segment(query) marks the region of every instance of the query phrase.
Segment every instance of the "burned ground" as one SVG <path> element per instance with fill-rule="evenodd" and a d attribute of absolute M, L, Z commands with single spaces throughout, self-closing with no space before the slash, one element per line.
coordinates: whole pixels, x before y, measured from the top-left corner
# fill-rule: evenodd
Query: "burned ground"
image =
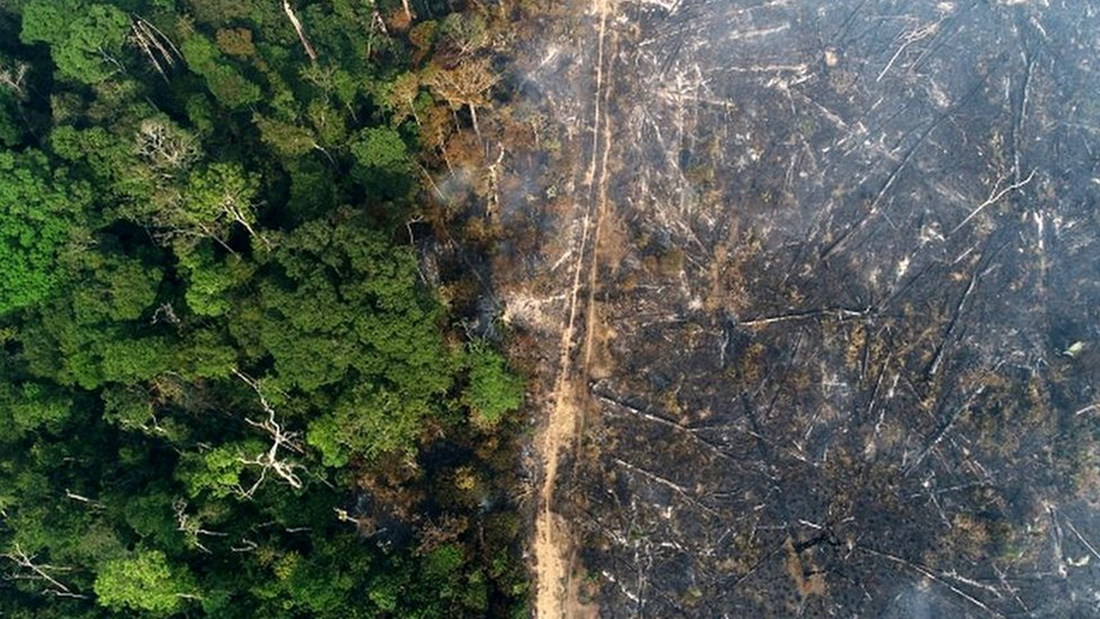
<path fill-rule="evenodd" d="M 496 273 L 515 327 L 551 348 L 560 334 L 548 325 L 565 313 L 571 260 L 594 273 L 580 280 L 585 321 L 570 352 L 587 418 L 557 482 L 553 508 L 573 524 L 587 581 L 604 616 L 1068 616 L 1100 613 L 1100 475 L 1098 463 L 1100 348 L 1100 169 L 1100 8 L 1089 2 L 767 2 L 670 0 L 611 8 L 600 87 L 593 84 L 595 17 L 562 12 L 520 63 L 520 95 L 548 119 L 542 140 L 555 140 L 562 148 L 512 148 L 500 217 L 511 238 L 502 243 Z M 606 151 L 606 211 L 588 169 Z M 576 256 L 585 217 L 597 222 L 589 256 Z M 592 134 L 597 100 L 603 105 L 605 141 Z M 552 375 L 558 361 L 548 348 L 543 367 Z"/>

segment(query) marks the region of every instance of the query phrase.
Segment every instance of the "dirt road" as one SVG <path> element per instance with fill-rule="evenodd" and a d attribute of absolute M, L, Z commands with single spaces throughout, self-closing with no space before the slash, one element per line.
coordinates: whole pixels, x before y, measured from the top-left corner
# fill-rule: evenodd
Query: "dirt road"
<path fill-rule="evenodd" d="M 536 616 L 542 618 L 575 617 L 594 614 L 594 608 L 584 608 L 578 598 L 578 588 L 573 579 L 576 559 L 574 536 L 569 523 L 554 511 L 554 495 L 558 480 L 558 469 L 563 453 L 575 448 L 578 434 L 583 426 L 584 408 L 578 391 L 586 388 L 588 366 L 597 316 L 593 297 L 598 286 L 599 262 L 598 250 L 603 219 L 607 205 L 607 165 L 611 133 L 605 110 L 608 89 L 604 74 L 609 14 L 612 10 L 611 0 L 594 0 L 591 11 L 598 20 L 596 29 L 597 49 L 595 68 L 595 88 L 592 94 L 592 144 L 589 164 L 578 197 L 578 211 L 583 213 L 582 229 L 573 267 L 572 283 L 568 293 L 568 309 L 561 333 L 559 368 L 552 399 L 553 403 L 536 444 L 545 464 L 539 492 L 533 549 L 536 563 Z M 585 324 L 583 354 L 579 363 L 574 364 L 578 322 L 582 315 Z M 587 297 L 581 296 L 587 286 Z"/>

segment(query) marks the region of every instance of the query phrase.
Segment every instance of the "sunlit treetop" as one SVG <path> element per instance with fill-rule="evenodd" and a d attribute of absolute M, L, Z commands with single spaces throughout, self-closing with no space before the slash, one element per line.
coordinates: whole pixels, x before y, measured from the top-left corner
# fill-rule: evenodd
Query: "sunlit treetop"
<path fill-rule="evenodd" d="M 91 190 L 86 184 L 70 180 L 64 169 L 52 168 L 44 155 L 35 150 L 22 153 L 0 152 L 0 265 L 0 315 L 28 306 L 42 299 L 57 282 L 58 256 L 70 241 L 76 223 L 83 219 L 83 212 L 91 202 Z"/>

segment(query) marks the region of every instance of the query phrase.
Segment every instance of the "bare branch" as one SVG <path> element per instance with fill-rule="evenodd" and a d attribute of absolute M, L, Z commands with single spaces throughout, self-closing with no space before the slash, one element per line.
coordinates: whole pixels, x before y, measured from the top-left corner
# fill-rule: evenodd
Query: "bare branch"
<path fill-rule="evenodd" d="M 142 52 L 148 59 L 156 71 L 167 81 L 167 74 L 166 69 L 174 68 L 177 60 L 183 60 L 182 55 L 171 39 L 160 30 L 140 16 L 134 15 L 131 27 L 130 39 Z"/>
<path fill-rule="evenodd" d="M 1096 559 L 1100 560 L 1100 554 L 1092 544 L 1082 535 L 1068 518 L 1064 518 L 1066 524 L 1078 539 L 1089 551 Z"/>
<path fill-rule="evenodd" d="M 70 571 L 66 568 L 34 563 L 35 555 L 29 555 L 16 543 L 9 552 L 1 555 L 15 563 L 20 568 L 31 571 L 30 579 L 38 579 L 46 581 L 49 585 L 44 593 L 60 596 L 86 599 L 87 596 L 73 592 L 70 588 L 53 577 L 49 572 Z"/>
<path fill-rule="evenodd" d="M 26 63 L 19 61 L 11 68 L 0 65 L 0 87 L 6 88 L 12 91 L 18 99 L 22 99 L 25 95 L 24 86 L 23 82 L 30 65 Z"/>
<path fill-rule="evenodd" d="M 173 509 L 175 513 L 178 526 L 177 530 L 184 533 L 190 543 L 197 548 L 209 554 L 211 551 L 199 541 L 198 536 L 203 535 L 219 537 L 226 537 L 225 533 L 211 531 L 201 528 L 201 522 L 186 513 L 187 502 L 180 497 L 173 502 Z"/>
<path fill-rule="evenodd" d="M 985 386 L 979 388 L 972 394 L 967 399 L 962 405 L 958 407 L 947 422 L 937 431 L 924 449 L 922 450 L 913 463 L 906 468 L 905 473 L 907 475 L 917 468 L 929 453 L 939 445 L 941 441 L 945 438 L 963 412 L 969 410 L 970 406 L 974 399 L 984 392 Z"/>
<path fill-rule="evenodd" d="M 95 509 L 102 509 L 104 508 L 103 504 L 98 501 L 89 498 L 78 494 L 73 493 L 67 489 L 65 491 L 66 498 L 86 504 Z"/>
<path fill-rule="evenodd" d="M 946 578 L 958 579 L 958 575 L 954 573 L 942 573 L 938 575 L 929 569 L 893 554 L 879 551 L 863 546 L 857 546 L 858 550 L 883 558 L 906 567 L 946 587 L 954 593 L 983 610 L 993 617 L 1004 617 L 1001 613 L 997 612 L 981 601 L 948 582 Z M 968 580 L 959 582 L 974 582 Z"/>
<path fill-rule="evenodd" d="M 285 449 L 299 454 L 303 451 L 298 442 L 299 433 L 285 430 L 276 418 L 276 412 L 267 401 L 260 388 L 258 381 L 234 369 L 233 373 L 257 393 L 261 406 L 268 415 L 266 419 L 259 421 L 244 419 L 248 424 L 267 433 L 271 440 L 270 448 L 252 458 L 238 457 L 238 462 L 246 465 L 259 467 L 260 471 L 257 480 L 246 490 L 240 490 L 239 494 L 244 498 L 251 498 L 257 489 L 262 486 L 267 477 L 269 471 L 295 489 L 299 489 L 304 485 L 296 472 L 306 468 L 298 462 L 281 459 L 280 450 Z"/>
<path fill-rule="evenodd" d="M 296 32 L 299 39 L 303 46 L 306 53 L 312 62 L 316 62 L 317 58 L 317 54 L 304 33 L 304 30 L 299 20 L 290 5 L 289 0 L 283 0 L 283 9 Z"/>
<path fill-rule="evenodd" d="M 981 204 L 970 212 L 956 227 L 951 230 L 950 234 L 953 234 L 965 226 L 976 216 L 989 206 L 998 202 L 1009 193 L 1020 189 L 1029 184 L 1037 171 L 1033 169 L 1026 179 L 1012 184 L 1002 189 L 998 189 L 1003 179 L 998 179 L 988 198 Z"/>
<path fill-rule="evenodd" d="M 259 548 L 258 544 L 246 538 L 241 538 L 242 545 L 230 547 L 231 551 L 240 553 L 243 552 L 250 552 Z"/>

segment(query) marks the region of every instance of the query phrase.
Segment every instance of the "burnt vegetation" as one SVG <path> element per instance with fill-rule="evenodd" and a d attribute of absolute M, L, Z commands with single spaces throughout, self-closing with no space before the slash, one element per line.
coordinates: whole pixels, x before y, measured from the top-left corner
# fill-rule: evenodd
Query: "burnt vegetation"
<path fill-rule="evenodd" d="M 589 291 L 595 353 L 584 355 L 584 426 L 555 502 L 584 538 L 576 578 L 604 616 L 997 616 L 1096 613 L 1097 521 L 1097 316 L 1100 227 L 1097 219 L 1099 111 L 1093 87 L 1100 13 L 1087 2 L 801 3 L 732 2 L 618 3 L 595 97 L 580 94 L 594 87 L 599 17 L 591 14 L 558 28 L 530 50 L 523 95 L 559 124 L 508 159 L 519 194 L 502 207 L 511 264 L 531 267 L 504 283 L 511 318 L 522 336 L 553 342 L 568 262 L 577 256 L 594 117 L 607 113 L 610 196 Z"/>

